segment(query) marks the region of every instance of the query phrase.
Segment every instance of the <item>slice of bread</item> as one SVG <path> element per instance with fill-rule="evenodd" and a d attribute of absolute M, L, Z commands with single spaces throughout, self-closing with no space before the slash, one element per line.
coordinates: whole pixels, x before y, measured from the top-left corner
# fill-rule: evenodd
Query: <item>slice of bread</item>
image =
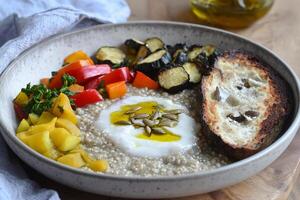
<path fill-rule="evenodd" d="M 210 142 L 214 143 L 218 149 L 226 153 L 231 157 L 237 159 L 241 159 L 249 156 L 257 152 L 271 144 L 277 137 L 282 129 L 282 125 L 286 117 L 289 112 L 287 96 L 287 91 L 285 82 L 270 69 L 253 57 L 245 53 L 235 51 L 227 52 L 218 57 L 210 74 L 202 79 L 201 87 L 202 105 L 202 119 L 203 130 L 208 137 Z"/>

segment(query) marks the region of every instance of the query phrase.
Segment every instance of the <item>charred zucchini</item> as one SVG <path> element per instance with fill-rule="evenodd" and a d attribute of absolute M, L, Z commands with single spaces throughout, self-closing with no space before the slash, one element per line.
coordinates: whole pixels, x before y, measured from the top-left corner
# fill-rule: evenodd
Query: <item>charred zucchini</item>
<path fill-rule="evenodd" d="M 135 54 L 139 51 L 140 47 L 144 46 L 145 44 L 144 42 L 134 39 L 130 39 L 126 40 L 124 44 L 125 44 L 126 48 L 127 47 L 131 54 Z"/>
<path fill-rule="evenodd" d="M 140 46 L 140 47 L 136 55 L 135 60 L 133 63 L 134 64 L 138 63 L 140 61 L 146 57 L 152 52 L 150 50 L 147 46 L 144 45 Z"/>
<path fill-rule="evenodd" d="M 157 75 L 160 70 L 164 68 L 169 64 L 171 60 L 171 56 L 170 55 L 165 49 L 161 49 L 151 54 L 142 60 L 138 62 L 135 68 L 136 71 L 140 71 L 142 72 L 151 78 L 155 80 L 157 79 Z"/>
<path fill-rule="evenodd" d="M 188 61 L 188 58 L 186 50 L 182 49 L 177 49 L 179 50 L 176 50 L 172 57 L 173 57 L 173 61 L 171 62 L 178 64 L 182 64 Z"/>
<path fill-rule="evenodd" d="M 150 49 L 151 52 L 154 52 L 158 50 L 159 49 L 165 48 L 164 47 L 165 45 L 162 40 L 156 37 L 152 37 L 154 38 L 148 38 L 145 42 L 146 46 Z"/>
<path fill-rule="evenodd" d="M 200 82 L 201 78 L 201 74 L 198 69 L 197 65 L 194 63 L 186 62 L 188 63 L 183 64 L 183 66 L 182 66 L 188 74 L 189 76 L 189 82 L 193 85 Z"/>
<path fill-rule="evenodd" d="M 192 61 L 198 57 L 198 55 L 202 54 L 207 57 L 208 57 L 214 53 L 215 51 L 215 47 L 211 45 L 207 45 L 203 46 L 193 45 L 190 49 L 188 55 L 189 62 L 190 61 Z"/>
<path fill-rule="evenodd" d="M 201 47 L 199 46 L 195 46 L 191 47 L 191 49 L 188 54 L 188 59 L 189 61 L 194 63 L 197 64 L 198 67 L 202 75 L 208 75 L 212 68 L 214 63 L 217 56 L 215 47 L 211 45 L 206 45 Z"/>
<path fill-rule="evenodd" d="M 102 47 L 97 51 L 96 55 L 96 59 L 101 63 L 105 63 L 115 65 L 119 65 L 125 62 L 126 55 L 123 52 L 123 51 L 116 47 L 110 47 L 106 46 L 108 47 Z"/>
<path fill-rule="evenodd" d="M 182 67 L 180 66 L 176 66 L 178 67 L 175 67 L 163 70 L 159 73 L 158 77 L 158 81 L 161 87 L 170 93 L 176 93 L 181 91 L 187 88 L 189 83 L 189 76 L 185 69 Z"/>

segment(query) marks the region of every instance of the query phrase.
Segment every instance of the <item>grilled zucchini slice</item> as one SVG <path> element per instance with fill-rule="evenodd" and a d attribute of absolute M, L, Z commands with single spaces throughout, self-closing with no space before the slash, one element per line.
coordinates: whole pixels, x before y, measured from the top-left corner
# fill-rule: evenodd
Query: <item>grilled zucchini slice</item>
<path fill-rule="evenodd" d="M 140 47 L 136 55 L 135 61 L 132 63 L 135 64 L 137 63 L 146 57 L 151 54 L 151 52 L 149 48 L 145 45 L 144 45 L 140 46 Z"/>
<path fill-rule="evenodd" d="M 184 63 L 182 67 L 183 67 L 188 74 L 189 76 L 189 83 L 190 81 L 191 85 L 193 85 L 200 82 L 201 78 L 201 74 L 198 69 L 197 65 L 194 63 L 186 62 L 188 63 Z"/>
<path fill-rule="evenodd" d="M 126 40 L 124 44 L 125 44 L 126 48 L 127 47 L 130 52 L 130 53 L 135 54 L 138 52 L 141 47 L 145 45 L 145 43 L 136 39 L 130 39 Z"/>
<path fill-rule="evenodd" d="M 159 49 L 163 49 L 165 45 L 162 40 L 157 37 L 152 37 L 154 38 L 148 38 L 145 42 L 146 46 L 150 49 L 151 52 L 154 52 L 158 50 Z"/>
<path fill-rule="evenodd" d="M 102 47 L 97 51 L 96 55 L 96 59 L 101 63 L 105 63 L 114 65 L 119 64 L 117 65 L 124 63 L 125 61 L 126 56 L 124 52 L 120 49 L 116 47 L 105 46 L 107 47 Z"/>
<path fill-rule="evenodd" d="M 189 75 L 186 71 L 182 66 L 177 66 L 175 67 L 163 70 L 159 73 L 158 77 L 158 81 L 161 87 L 168 92 L 173 94 L 181 91 L 187 88 L 189 83 Z"/>
<path fill-rule="evenodd" d="M 194 61 L 194 59 L 195 59 L 201 54 L 202 54 L 207 57 L 208 57 L 214 53 L 216 49 L 213 45 L 207 45 L 203 46 L 193 45 L 190 49 L 189 54 L 188 52 L 188 57 L 189 61 Z"/>
<path fill-rule="evenodd" d="M 155 80 L 157 79 L 157 75 L 159 71 L 167 66 L 171 61 L 171 57 L 169 53 L 165 49 L 161 49 L 151 54 L 142 60 L 138 62 L 134 69 L 137 71 L 141 71 L 142 72 L 151 78 Z"/>

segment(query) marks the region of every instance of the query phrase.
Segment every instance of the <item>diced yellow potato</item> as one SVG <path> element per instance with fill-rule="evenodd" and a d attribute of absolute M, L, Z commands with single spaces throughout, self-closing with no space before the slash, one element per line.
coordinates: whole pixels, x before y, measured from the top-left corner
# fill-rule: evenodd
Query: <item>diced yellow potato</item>
<path fill-rule="evenodd" d="M 80 132 L 79 128 L 70 121 L 66 119 L 60 118 L 58 118 L 55 125 L 57 126 L 55 127 L 59 127 L 64 128 L 69 131 L 72 135 L 79 136 L 80 136 Z"/>
<path fill-rule="evenodd" d="M 73 150 L 69 152 L 72 153 L 80 153 L 83 159 L 86 163 L 89 163 L 93 161 L 93 160 L 88 154 L 88 153 L 79 147 L 80 148 L 76 148 Z"/>
<path fill-rule="evenodd" d="M 44 155 L 49 158 L 56 160 L 57 158 L 62 156 L 64 154 L 60 152 L 56 149 L 54 148 L 51 149 L 51 150 L 43 154 Z"/>
<path fill-rule="evenodd" d="M 64 110 L 61 116 L 59 117 L 62 118 L 66 119 L 70 121 L 74 124 L 76 125 L 78 121 L 77 117 L 74 111 L 72 110 Z"/>
<path fill-rule="evenodd" d="M 42 124 L 34 125 L 29 128 L 27 132 L 28 135 L 30 135 L 38 133 L 43 131 L 47 131 L 51 132 L 55 127 L 56 121 L 57 121 L 57 117 L 56 117 L 54 118 L 49 122 L 44 124 Z"/>
<path fill-rule="evenodd" d="M 66 165 L 68 165 L 72 167 L 79 168 L 85 165 L 85 163 L 80 154 L 81 153 L 72 153 L 70 154 L 69 154 L 62 156 L 57 159 L 57 161 Z"/>
<path fill-rule="evenodd" d="M 89 162 L 87 166 L 94 171 L 97 171 L 104 172 L 108 169 L 108 165 L 109 166 L 107 161 L 105 160 L 95 160 L 90 162 Z"/>
<path fill-rule="evenodd" d="M 38 115 L 34 113 L 30 113 L 28 116 L 28 122 L 29 120 L 30 124 L 34 125 L 37 124 L 38 120 L 39 120 L 39 116 Z"/>
<path fill-rule="evenodd" d="M 53 104 L 52 111 L 52 113 L 58 117 L 60 117 L 62 114 L 64 110 L 72 110 L 72 109 L 68 96 L 63 93 L 60 93 L 58 97 L 56 99 Z"/>
<path fill-rule="evenodd" d="M 27 104 L 29 100 L 28 96 L 23 92 L 21 91 L 17 96 L 14 101 L 16 104 L 23 106 Z"/>
<path fill-rule="evenodd" d="M 21 132 L 26 131 L 30 128 L 30 126 L 27 120 L 26 119 L 22 119 L 16 131 L 17 133 Z"/>
<path fill-rule="evenodd" d="M 24 132 L 20 132 L 16 134 L 18 138 L 22 141 L 28 136 L 27 131 L 22 131 Z"/>
<path fill-rule="evenodd" d="M 32 135 L 22 136 L 18 136 L 23 142 L 33 149 L 42 154 L 49 152 L 53 147 L 53 145 L 50 139 L 49 132 L 50 131 L 44 131 Z"/>
<path fill-rule="evenodd" d="M 76 136 L 72 135 L 64 128 L 54 128 L 54 130 L 50 132 L 50 137 L 56 147 L 61 151 L 69 151 L 74 149 L 80 142 L 80 138 Z"/>
<path fill-rule="evenodd" d="M 44 124 L 49 122 L 54 118 L 56 118 L 54 117 L 56 116 L 51 113 L 46 111 L 44 111 L 39 118 L 38 122 L 36 123 L 39 124 Z"/>

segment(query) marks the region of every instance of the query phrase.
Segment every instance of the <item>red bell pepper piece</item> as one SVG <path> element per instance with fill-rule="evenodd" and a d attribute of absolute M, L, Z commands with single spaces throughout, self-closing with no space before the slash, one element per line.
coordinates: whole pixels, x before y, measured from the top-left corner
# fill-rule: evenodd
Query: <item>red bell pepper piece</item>
<path fill-rule="evenodd" d="M 117 69 L 116 69 L 110 73 L 104 76 L 103 76 L 101 80 L 103 80 L 105 85 L 116 82 L 123 81 L 127 82 L 131 81 L 132 78 L 129 70 L 128 67 L 122 67 Z"/>
<path fill-rule="evenodd" d="M 151 89 L 157 89 L 159 88 L 159 84 L 155 81 L 150 78 L 141 72 L 137 71 L 137 72 L 132 84 L 133 86 L 139 88 L 143 88 L 145 87 Z"/>
<path fill-rule="evenodd" d="M 100 64 L 102 65 L 92 65 L 79 68 L 68 71 L 68 74 L 76 78 L 76 83 L 81 84 L 85 83 L 88 80 L 94 77 L 96 77 L 102 75 L 107 74 L 111 72 L 111 69 L 109 65 L 105 64 Z"/>
<path fill-rule="evenodd" d="M 25 118 L 26 120 L 27 116 L 27 115 L 23 110 L 21 106 L 15 103 L 13 103 L 14 108 L 16 115 L 19 121 L 20 119 L 20 121 Z"/>
<path fill-rule="evenodd" d="M 102 96 L 101 96 L 97 90 L 93 89 L 89 89 L 87 90 L 83 90 L 85 91 L 76 94 L 70 97 L 70 98 L 74 100 L 75 105 L 78 107 L 83 107 L 89 104 L 93 104 L 95 103 L 103 100 Z"/>
<path fill-rule="evenodd" d="M 92 63 L 88 60 L 79 60 L 77 61 L 72 63 L 65 66 L 59 70 L 57 72 L 51 79 L 49 83 L 49 88 L 51 89 L 58 88 L 62 87 L 62 76 L 66 73 L 67 73 L 71 70 L 73 70 L 81 68 L 85 66 L 91 65 Z"/>
<path fill-rule="evenodd" d="M 123 81 L 127 82 L 131 82 L 133 78 L 128 67 L 122 67 L 117 69 L 116 69 L 110 73 L 92 80 L 85 85 L 86 90 L 87 89 L 92 89 L 90 88 L 96 89 L 103 80 L 104 85 L 102 86 L 105 86 L 112 83 Z"/>

